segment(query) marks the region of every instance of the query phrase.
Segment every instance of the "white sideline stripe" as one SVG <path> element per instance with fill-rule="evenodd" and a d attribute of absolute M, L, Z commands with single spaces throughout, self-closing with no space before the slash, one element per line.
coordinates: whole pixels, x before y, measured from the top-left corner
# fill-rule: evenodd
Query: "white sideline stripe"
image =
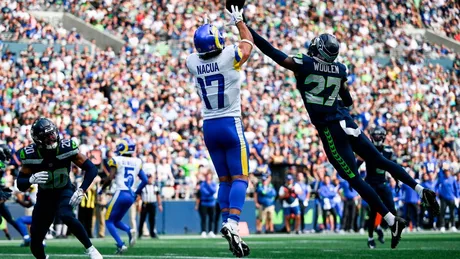
<path fill-rule="evenodd" d="M 119 258 L 117 259 L 124 258 L 154 258 L 175 259 L 234 259 L 234 257 L 205 257 L 207 256 L 202 257 L 196 256 L 166 255 L 157 256 L 145 255 L 103 255 L 104 258 Z M 81 254 L 49 254 L 51 259 L 55 258 L 68 257 L 78 257 L 87 258 L 88 256 L 89 255 Z M 0 253 L 0 256 L 19 257 L 32 257 L 32 255 L 30 254 L 6 254 Z M 251 258 L 254 259 L 263 259 L 261 258 Z"/>

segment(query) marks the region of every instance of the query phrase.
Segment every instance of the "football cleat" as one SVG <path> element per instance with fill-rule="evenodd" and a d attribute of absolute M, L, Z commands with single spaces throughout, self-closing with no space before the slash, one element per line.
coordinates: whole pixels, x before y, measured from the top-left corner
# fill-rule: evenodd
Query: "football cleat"
<path fill-rule="evenodd" d="M 377 232 L 379 242 L 383 244 L 385 243 L 384 234 L 382 229 L 381 228 L 377 228 L 379 229 L 376 229 L 376 234 Z"/>
<path fill-rule="evenodd" d="M 125 245 L 120 246 L 122 247 L 117 246 L 117 250 L 116 250 L 115 254 L 120 255 L 127 251 L 128 249 L 129 248 Z"/>
<path fill-rule="evenodd" d="M 368 240 L 367 244 L 370 249 L 372 249 L 376 248 L 376 244 L 373 238 L 372 240 Z"/>
<path fill-rule="evenodd" d="M 431 212 L 434 216 L 436 216 L 440 214 L 440 207 L 436 199 L 436 193 L 431 190 L 427 189 L 423 189 L 423 193 L 422 198 L 423 203 L 428 206 Z"/>
<path fill-rule="evenodd" d="M 89 257 L 91 259 L 103 259 L 103 257 L 97 249 L 93 246 L 91 246 L 91 247 L 87 249 L 86 253 Z"/>
<path fill-rule="evenodd" d="M 133 229 L 130 230 L 130 234 L 129 243 L 130 247 L 133 247 L 136 243 L 136 231 Z"/>
<path fill-rule="evenodd" d="M 405 220 L 399 217 L 397 217 L 396 216 L 395 221 L 393 226 L 391 226 L 391 236 L 392 234 L 391 247 L 392 249 L 396 248 L 399 243 L 401 238 L 401 234 L 406 227 L 407 223 Z"/>
<path fill-rule="evenodd" d="M 28 239 L 24 239 L 23 243 L 20 244 L 20 247 L 29 247 L 30 245 L 30 238 L 26 238 Z"/>
<path fill-rule="evenodd" d="M 250 250 L 246 243 L 239 236 L 237 227 L 227 222 L 223 226 L 221 230 L 223 237 L 225 237 L 229 244 L 229 249 L 236 257 L 240 258 L 249 255 L 250 251 Z"/>

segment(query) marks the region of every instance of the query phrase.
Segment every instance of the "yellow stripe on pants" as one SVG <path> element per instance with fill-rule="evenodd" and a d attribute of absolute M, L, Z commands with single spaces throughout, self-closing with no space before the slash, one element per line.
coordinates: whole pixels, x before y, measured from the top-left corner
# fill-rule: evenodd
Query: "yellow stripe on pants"
<path fill-rule="evenodd" d="M 109 205 L 106 213 L 105 220 L 108 220 L 112 211 L 113 207 L 116 202 L 117 198 L 118 199 L 120 191 L 116 191 L 116 192 L 111 201 Z"/>

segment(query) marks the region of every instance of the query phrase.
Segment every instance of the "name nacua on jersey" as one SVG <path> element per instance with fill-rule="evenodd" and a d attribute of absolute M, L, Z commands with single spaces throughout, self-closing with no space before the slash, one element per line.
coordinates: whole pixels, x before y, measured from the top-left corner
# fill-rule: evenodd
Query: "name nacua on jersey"
<path fill-rule="evenodd" d="M 196 78 L 195 84 L 198 94 L 203 102 L 202 114 L 204 119 L 211 119 L 225 117 L 241 117 L 241 100 L 240 96 L 241 84 L 241 77 L 240 70 L 242 55 L 240 50 L 235 44 L 224 48 L 220 54 L 215 57 L 205 60 L 200 58 L 198 54 L 194 53 L 187 57 L 186 63 L 189 70 Z"/>
<path fill-rule="evenodd" d="M 212 73 L 218 71 L 219 71 L 219 67 L 217 63 L 218 62 L 214 62 L 214 63 L 198 65 L 196 68 L 199 75 L 207 73 Z"/>

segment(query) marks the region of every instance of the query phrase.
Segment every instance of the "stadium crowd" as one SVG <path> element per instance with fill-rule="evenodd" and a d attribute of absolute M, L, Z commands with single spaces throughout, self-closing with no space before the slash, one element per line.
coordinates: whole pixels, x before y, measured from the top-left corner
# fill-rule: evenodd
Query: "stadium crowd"
<path fill-rule="evenodd" d="M 196 1 L 192 4 L 184 1 L 127 1 L 109 0 L 93 2 L 68 0 L 61 2 L 68 10 L 102 30 L 114 32 L 129 43 L 117 54 L 109 48 L 103 50 L 89 47 L 71 49 L 63 47 L 59 52 L 50 47 L 41 53 L 30 55 L 31 49 L 16 56 L 3 45 L 0 67 L 0 141 L 5 141 L 14 151 L 31 143 L 29 132 L 32 121 L 39 116 L 51 118 L 58 126 L 63 138 L 79 138 L 81 152 L 91 157 L 102 175 L 107 168 L 106 162 L 112 156 L 117 138 L 129 136 L 137 142 L 137 156 L 153 166 L 162 197 L 166 199 L 189 199 L 194 197 L 197 186 L 213 168 L 200 131 L 202 123 L 200 111 L 201 104 L 190 75 L 185 66 L 185 57 L 193 51 L 192 40 L 194 29 L 203 22 L 203 9 L 207 10 L 210 20 L 227 32 L 227 45 L 237 39 L 227 23 L 218 1 Z M 426 177 L 436 181 L 447 170 L 456 175 L 460 172 L 460 102 L 460 55 L 455 59 L 453 70 L 447 70 L 439 65 L 426 64 L 426 59 L 454 55 L 446 47 L 431 45 L 416 36 L 405 34 L 400 28 L 407 26 L 418 28 L 425 26 L 441 29 L 449 36 L 458 40 L 458 5 L 450 1 L 421 1 L 419 12 L 414 5 L 401 1 L 309 1 L 258 1 L 247 6 L 246 14 L 251 26 L 262 32 L 278 47 L 291 54 L 305 50 L 313 36 L 321 31 L 332 32 L 341 40 L 341 62 L 348 64 L 349 78 L 348 83 L 355 101 L 352 113 L 364 130 L 380 124 L 389 132 L 385 143 L 392 147 L 401 163 L 422 182 Z M 259 176 L 265 174 L 267 165 L 285 164 L 300 166 L 313 192 L 319 193 L 319 184 L 327 174 L 335 186 L 341 186 L 332 167 L 327 161 L 318 138 L 295 88 L 295 77 L 256 51 L 244 69 L 245 77 L 242 93 L 243 122 L 250 147 L 250 170 L 253 176 L 248 195 L 255 193 Z M 61 30 L 35 20 L 26 10 L 43 8 L 40 1 L 17 2 L 1 0 L 4 23 L 0 29 L 10 31 L 14 41 L 41 39 L 65 40 L 70 43 L 79 43 L 78 32 Z M 2 180 L 8 186 L 12 185 L 13 175 L 19 165 L 16 158 Z M 392 54 L 390 65 L 380 64 L 375 55 Z M 299 12 L 287 12 L 286 6 Z M 75 170 L 76 179 L 82 173 Z"/>

